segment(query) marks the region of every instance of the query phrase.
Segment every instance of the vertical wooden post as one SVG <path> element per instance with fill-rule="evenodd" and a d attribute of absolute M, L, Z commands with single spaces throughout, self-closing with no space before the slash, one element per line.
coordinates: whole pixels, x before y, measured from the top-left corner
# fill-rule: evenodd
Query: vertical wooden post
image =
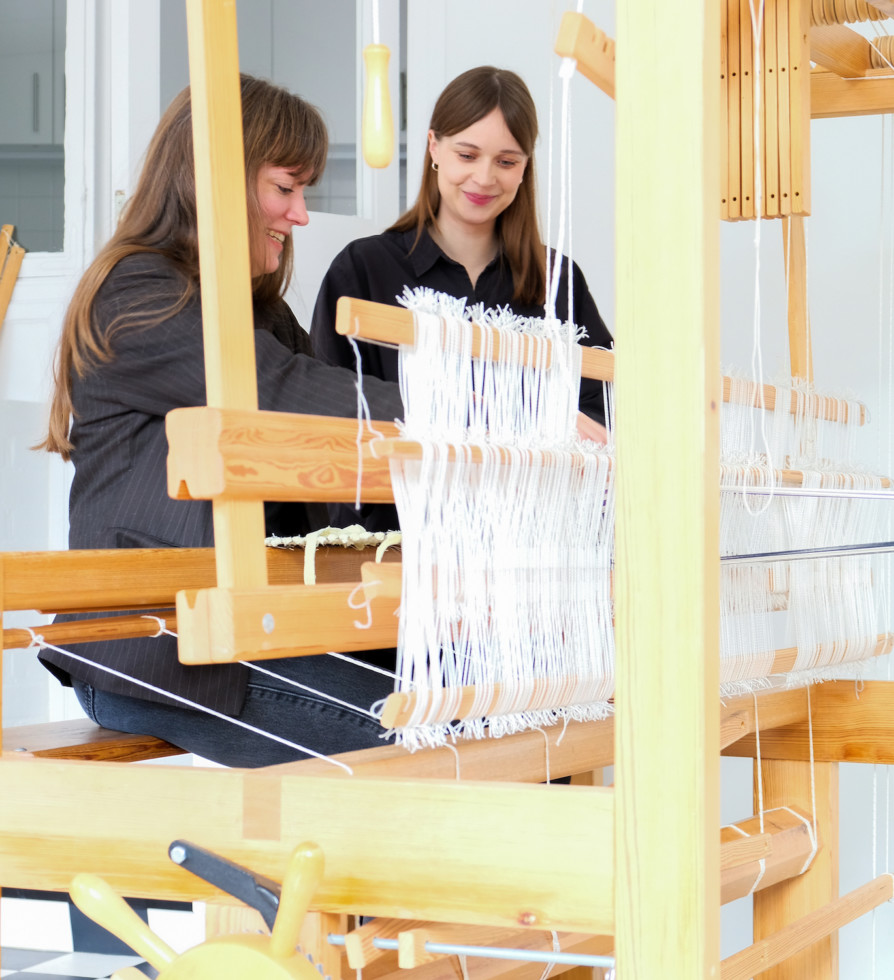
<path fill-rule="evenodd" d="M 615 807 L 616 873 L 615 897 L 618 974 L 628 980 L 651 980 L 658 976 L 686 980 L 719 976 L 719 501 L 718 497 L 720 372 L 719 361 L 719 148 L 720 20 L 717 0 L 696 0 L 674 5 L 628 0 L 617 7 L 617 246 L 616 403 L 618 462 L 615 588 L 617 649 Z"/>
<path fill-rule="evenodd" d="M 802 875 L 760 891 L 754 895 L 754 941 L 765 938 L 792 922 L 838 897 L 838 812 L 839 804 L 838 781 L 838 763 L 816 763 L 814 769 L 818 837 L 822 845 L 809 869 Z M 808 814 L 813 812 L 810 763 L 772 760 L 761 763 L 763 804 L 766 809 L 781 805 L 798 807 Z M 762 980 L 838 980 L 838 940 L 837 933 L 833 933 L 775 967 L 760 974 Z"/>
<path fill-rule="evenodd" d="M 812 354 L 807 293 L 807 267 L 804 219 L 800 214 L 783 218 L 782 227 L 786 276 L 788 289 L 787 304 L 791 377 L 813 382 Z"/>
<path fill-rule="evenodd" d="M 249 249 L 235 0 L 186 0 L 196 179 L 196 190 L 207 397 L 209 406 L 252 410 L 258 407 Z M 214 501 L 213 508 L 218 587 L 265 587 L 267 583 L 262 501 Z"/>

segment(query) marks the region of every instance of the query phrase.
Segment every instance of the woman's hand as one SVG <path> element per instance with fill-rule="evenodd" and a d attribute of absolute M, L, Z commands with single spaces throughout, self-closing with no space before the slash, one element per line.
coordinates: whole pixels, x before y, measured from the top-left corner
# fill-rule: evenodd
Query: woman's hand
<path fill-rule="evenodd" d="M 579 412 L 577 416 L 577 431 L 578 435 L 581 439 L 593 441 L 600 444 L 607 444 L 608 440 L 608 434 L 605 427 L 584 414 Z"/>

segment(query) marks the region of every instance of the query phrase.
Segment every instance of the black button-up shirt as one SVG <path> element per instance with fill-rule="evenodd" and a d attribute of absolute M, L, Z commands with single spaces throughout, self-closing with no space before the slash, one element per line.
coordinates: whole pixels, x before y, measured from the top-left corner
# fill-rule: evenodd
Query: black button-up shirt
<path fill-rule="evenodd" d="M 499 254 L 482 272 L 473 286 L 464 266 L 447 256 L 425 230 L 414 249 L 415 231 L 401 232 L 389 231 L 351 242 L 335 257 L 321 285 L 314 310 L 310 334 L 316 356 L 330 364 L 356 369 L 355 356 L 347 338 L 335 332 L 336 303 L 341 295 L 393 305 L 406 288 L 425 287 L 467 300 L 467 305 L 482 304 L 487 308 L 510 307 L 518 316 L 543 316 L 543 305 L 526 305 L 512 302 L 513 282 L 510 268 Z M 601 317 L 578 265 L 572 262 L 573 310 L 568 316 L 567 259 L 563 261 L 556 303 L 556 315 L 586 329 L 588 335 L 583 344 L 610 349 L 613 340 Z M 398 381 L 398 350 L 358 341 L 363 374 L 391 381 Z M 393 508 L 366 507 L 360 513 L 335 510 L 331 518 L 338 523 L 363 523 L 370 531 L 397 527 Z M 599 422 L 605 422 L 602 382 L 581 379 L 579 410 Z"/>

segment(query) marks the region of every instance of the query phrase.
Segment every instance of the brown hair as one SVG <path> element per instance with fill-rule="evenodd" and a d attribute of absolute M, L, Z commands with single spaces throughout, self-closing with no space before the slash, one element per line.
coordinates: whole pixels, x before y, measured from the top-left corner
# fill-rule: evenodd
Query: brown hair
<path fill-rule="evenodd" d="M 66 312 L 55 365 L 55 386 L 46 441 L 37 448 L 58 452 L 67 460 L 73 448 L 68 436 L 74 374 L 82 378 L 94 365 L 114 358 L 112 342 L 118 330 L 152 327 L 178 313 L 194 295 L 199 283 L 196 204 L 190 89 L 179 92 L 163 115 L 150 142 L 135 192 L 123 211 L 116 230 L 82 276 Z M 313 185 L 324 170 L 328 147 L 327 130 L 318 110 L 296 95 L 266 81 L 246 75 L 240 76 L 249 236 L 252 249 L 257 249 L 264 228 L 256 193 L 259 169 L 266 165 L 286 168 Z M 110 324 L 95 324 L 92 310 L 97 294 L 112 269 L 126 256 L 147 252 L 164 254 L 183 275 L 183 293 L 171 303 L 149 309 L 143 301 L 138 309 L 125 311 Z M 251 279 L 254 303 L 268 305 L 283 295 L 292 273 L 292 241 L 287 236 L 278 270 Z"/>
<path fill-rule="evenodd" d="M 437 139 L 460 132 L 499 108 L 512 135 L 528 158 L 522 182 L 514 200 L 497 219 L 496 228 L 502 252 L 512 270 L 514 290 L 513 299 L 526 304 L 544 303 L 545 299 L 545 254 L 537 219 L 534 162 L 534 148 L 538 133 L 536 109 L 529 90 L 520 76 L 511 71 L 482 65 L 464 72 L 449 83 L 438 98 L 431 116 L 430 127 Z M 393 224 L 390 230 L 401 231 L 415 230 L 417 244 L 424 228 L 436 224 L 440 195 L 430 153 L 426 146 L 420 191 L 415 204 Z"/>

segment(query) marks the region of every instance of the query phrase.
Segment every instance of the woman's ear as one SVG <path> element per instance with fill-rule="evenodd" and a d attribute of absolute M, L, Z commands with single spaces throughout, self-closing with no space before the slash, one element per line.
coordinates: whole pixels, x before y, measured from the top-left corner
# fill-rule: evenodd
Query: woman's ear
<path fill-rule="evenodd" d="M 437 164 L 438 160 L 439 142 L 433 130 L 428 130 L 428 150 L 433 162 Z"/>

